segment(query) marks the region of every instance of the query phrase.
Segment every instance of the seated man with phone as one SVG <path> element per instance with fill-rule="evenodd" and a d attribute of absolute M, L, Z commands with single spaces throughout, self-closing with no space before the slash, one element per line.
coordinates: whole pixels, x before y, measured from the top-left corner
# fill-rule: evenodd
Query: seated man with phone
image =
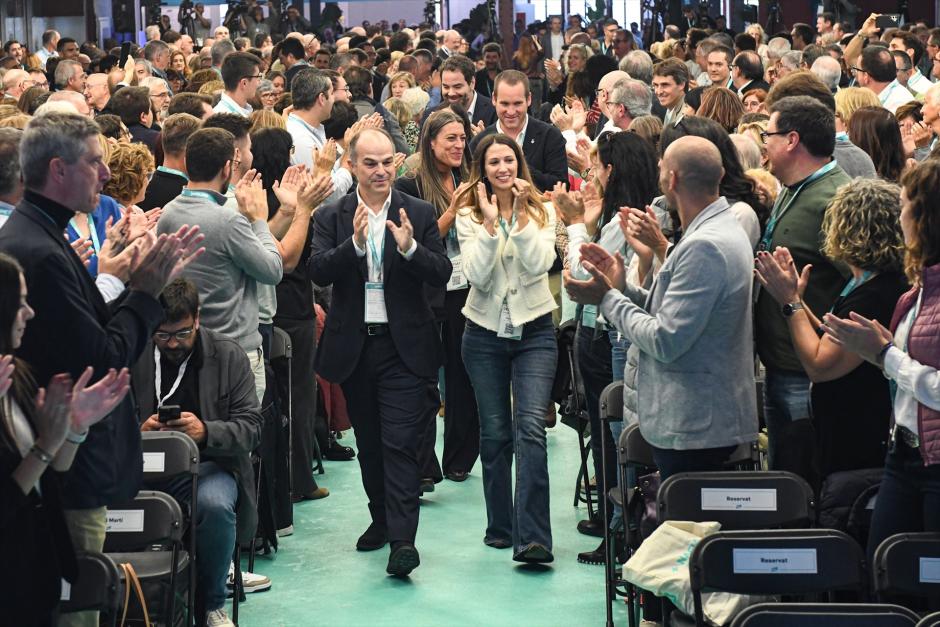
<path fill-rule="evenodd" d="M 152 348 L 148 346 L 133 370 L 132 380 L 144 431 L 179 431 L 191 437 L 200 448 L 196 525 L 197 607 L 205 611 L 206 624 L 224 626 L 233 624 L 225 614 L 226 584 L 236 541 L 247 542 L 253 537 L 257 523 L 257 508 L 250 452 L 259 445 L 262 419 L 252 372 L 245 351 L 234 341 L 199 325 L 199 298 L 196 286 L 187 279 L 177 279 L 166 286 L 159 299 L 164 311 L 164 318 L 152 336 Z M 168 493 L 182 503 L 190 499 L 189 481 L 182 478 L 154 487 Z M 270 580 L 264 576 L 262 583 L 254 589 L 270 588 Z"/>

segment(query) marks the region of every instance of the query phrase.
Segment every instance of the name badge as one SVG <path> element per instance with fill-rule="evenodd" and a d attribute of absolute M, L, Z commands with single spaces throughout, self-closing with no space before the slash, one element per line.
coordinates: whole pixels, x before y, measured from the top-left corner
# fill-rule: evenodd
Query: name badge
<path fill-rule="evenodd" d="M 71 586 L 69 582 L 64 579 L 61 579 L 60 601 L 69 601 L 70 599 Z"/>
<path fill-rule="evenodd" d="M 454 291 L 467 288 L 469 284 L 462 270 L 462 259 L 460 253 L 455 256 L 450 258 L 452 265 L 452 273 L 446 287 L 446 291 Z"/>
<path fill-rule="evenodd" d="M 388 322 L 384 291 L 384 283 L 368 282 L 365 285 L 365 304 L 364 321 L 369 324 L 384 324 Z"/>
<path fill-rule="evenodd" d="M 701 510 L 730 510 L 763 511 L 777 511 L 777 489 L 742 489 L 702 488 L 701 493 Z"/>
<path fill-rule="evenodd" d="M 498 327 L 497 337 L 506 339 L 521 340 L 522 336 L 523 325 L 518 325 L 514 326 L 511 321 L 508 304 L 505 300 L 501 309 Z"/>
<path fill-rule="evenodd" d="M 940 558 L 921 557 L 919 560 L 919 580 L 921 583 L 940 584 Z"/>
<path fill-rule="evenodd" d="M 582 325 L 591 328 L 595 328 L 597 323 L 598 310 L 596 305 L 584 305 L 582 312 Z"/>
<path fill-rule="evenodd" d="M 144 529 L 144 510 L 108 510 L 106 532 L 142 532 Z"/>
<path fill-rule="evenodd" d="M 816 549 L 733 549 L 733 573 L 738 574 L 817 574 L 817 558 Z"/>

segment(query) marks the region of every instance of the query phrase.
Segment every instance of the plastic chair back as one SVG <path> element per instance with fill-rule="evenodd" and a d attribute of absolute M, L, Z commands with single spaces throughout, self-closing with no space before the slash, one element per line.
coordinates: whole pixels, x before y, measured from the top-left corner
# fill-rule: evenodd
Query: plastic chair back
<path fill-rule="evenodd" d="M 639 424 L 635 423 L 625 427 L 620 436 L 618 446 L 618 456 L 620 465 L 631 465 L 640 466 L 648 468 L 655 468 L 656 466 L 653 456 L 653 450 L 650 444 L 645 440 L 640 432 Z"/>
<path fill-rule="evenodd" d="M 623 419 L 623 385 L 622 381 L 615 381 L 605 387 L 600 396 L 600 418 L 609 422 L 621 422 Z"/>
<path fill-rule="evenodd" d="M 292 359 L 292 345 L 290 335 L 282 329 L 277 327 L 273 327 L 271 347 L 271 354 L 269 360 L 272 360 L 281 358 Z"/>
<path fill-rule="evenodd" d="M 71 586 L 64 581 L 60 607 L 61 613 L 68 613 L 89 610 L 95 610 L 107 613 L 114 623 L 117 619 L 117 613 L 121 605 L 122 586 L 120 573 L 115 563 L 106 555 L 94 552 L 79 552 L 76 557 L 78 569 L 78 579 Z"/>
<path fill-rule="evenodd" d="M 681 473 L 668 478 L 660 487 L 658 494 L 659 520 L 718 521 L 725 531 L 738 530 L 809 527 L 814 521 L 814 496 L 812 488 L 801 477 L 788 472 L 766 471 L 730 471 L 722 472 Z"/>
<path fill-rule="evenodd" d="M 940 533 L 904 533 L 891 536 L 883 541 L 875 550 L 872 567 L 876 594 L 880 597 L 887 595 L 902 595 L 936 599 L 940 599 Z"/>
<path fill-rule="evenodd" d="M 789 627 L 796 625 L 803 627 L 912 627 L 919 621 L 915 612 L 901 606 L 884 604 L 854 604 L 764 603 L 748 607 L 737 615 L 730 627 Z"/>
<path fill-rule="evenodd" d="M 142 444 L 144 468 L 144 483 L 149 483 L 171 479 L 186 474 L 197 477 L 199 471 L 200 453 L 197 445 L 189 436 L 184 433 L 173 431 L 150 431 L 142 433 Z"/>
<path fill-rule="evenodd" d="M 107 512 L 108 523 L 104 549 L 106 553 L 129 552 L 147 550 L 156 545 L 180 544 L 183 534 L 183 516 L 179 503 L 166 493 L 153 491 L 141 491 L 132 501 L 110 507 Z"/>

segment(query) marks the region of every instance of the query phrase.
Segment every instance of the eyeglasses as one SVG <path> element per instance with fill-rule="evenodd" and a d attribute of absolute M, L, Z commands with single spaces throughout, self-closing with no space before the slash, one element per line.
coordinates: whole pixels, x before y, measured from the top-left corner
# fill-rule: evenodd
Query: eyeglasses
<path fill-rule="evenodd" d="M 257 79 L 261 79 L 263 76 L 260 74 L 257 75 L 243 76 L 242 79 L 251 80 Z"/>
<path fill-rule="evenodd" d="M 157 331 L 153 333 L 153 338 L 160 342 L 168 342 L 172 337 L 181 342 L 188 340 L 192 336 L 195 331 L 194 327 L 189 327 L 191 328 L 181 330 L 174 332 L 169 332 Z"/>
<path fill-rule="evenodd" d="M 152 181 L 155 171 L 152 170 L 147 173 L 147 179 L 148 183 Z"/>
<path fill-rule="evenodd" d="M 759 135 L 761 136 L 762 142 L 766 143 L 768 137 L 775 135 L 785 135 L 794 131 L 790 130 L 785 130 L 781 131 L 777 131 L 773 132 L 767 131 L 760 131 Z"/>
<path fill-rule="evenodd" d="M 867 74 L 867 71 L 866 71 L 862 68 L 854 66 L 850 66 L 850 69 L 856 72 L 862 72 Z"/>

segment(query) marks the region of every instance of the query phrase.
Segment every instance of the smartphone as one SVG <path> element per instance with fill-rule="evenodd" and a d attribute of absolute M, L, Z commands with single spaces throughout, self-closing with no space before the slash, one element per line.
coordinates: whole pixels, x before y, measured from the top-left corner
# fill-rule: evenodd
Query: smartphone
<path fill-rule="evenodd" d="M 172 420 L 178 420 L 181 415 L 180 405 L 164 405 L 158 409 L 158 421 L 165 424 Z"/>
<path fill-rule="evenodd" d="M 124 66 L 130 54 L 131 48 L 131 42 L 127 41 L 121 44 L 121 49 L 120 58 L 119 62 L 118 67 L 123 69 Z"/>
<path fill-rule="evenodd" d="M 876 27 L 880 29 L 882 33 L 887 29 L 896 28 L 899 26 L 900 14 L 882 14 L 876 18 Z"/>

